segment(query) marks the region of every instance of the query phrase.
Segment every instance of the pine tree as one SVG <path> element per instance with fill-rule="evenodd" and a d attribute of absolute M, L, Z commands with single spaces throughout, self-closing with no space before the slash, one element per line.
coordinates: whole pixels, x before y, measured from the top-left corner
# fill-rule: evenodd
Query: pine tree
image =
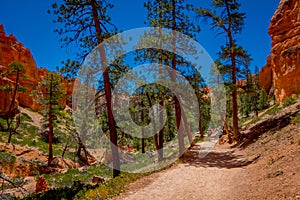
<path fill-rule="evenodd" d="M 259 93 L 258 108 L 260 110 L 262 110 L 267 107 L 269 103 L 268 99 L 268 95 L 264 88 L 262 89 L 261 89 Z"/>
<path fill-rule="evenodd" d="M 9 70 L 3 73 L 2 75 L 6 77 L 11 77 L 15 80 L 13 80 L 13 85 L 9 84 L 5 85 L 1 89 L 8 93 L 12 93 L 12 97 L 9 104 L 9 107 L 5 116 L 7 124 L 7 129 L 9 132 L 8 143 L 12 142 L 11 141 L 12 136 L 16 131 L 19 126 L 20 122 L 20 117 L 18 114 L 16 118 L 16 114 L 18 113 L 18 110 L 12 110 L 15 108 L 15 104 L 17 95 L 17 92 L 25 92 L 26 88 L 22 87 L 20 84 L 20 80 L 21 78 L 25 78 L 27 77 L 23 74 L 26 72 L 26 69 L 22 63 L 15 61 L 8 65 L 9 69 Z M 12 124 L 15 120 L 16 124 L 13 128 Z"/>
<path fill-rule="evenodd" d="M 55 4 L 52 5 L 54 12 L 57 16 L 56 22 L 64 24 L 64 27 L 55 31 L 60 35 L 67 35 L 60 40 L 67 45 L 74 42 L 79 45 L 80 49 L 79 57 L 82 59 L 89 53 L 91 49 L 102 43 L 104 39 L 116 32 L 116 27 L 110 22 L 110 18 L 107 14 L 107 10 L 113 7 L 113 5 L 104 0 L 104 1 L 91 0 L 82 2 L 83 1 L 71 0 L 64 0 L 61 6 Z M 113 118 L 111 96 L 111 83 L 108 70 L 103 70 L 104 88 L 106 103 L 106 107 L 110 137 L 113 162 L 113 177 L 120 175 L 120 162 L 118 149 L 116 124 Z M 101 64 L 106 62 L 106 53 L 104 47 L 99 47 Z M 65 71 L 75 71 L 78 66 L 73 62 L 69 63 L 70 69 L 65 69 Z"/>
<path fill-rule="evenodd" d="M 253 101 L 252 110 L 254 110 L 256 116 L 258 116 L 258 107 L 259 91 L 260 91 L 259 88 L 259 69 L 256 65 L 254 71 L 254 77 L 255 75 L 253 86 L 254 94 Z"/>
<path fill-rule="evenodd" d="M 62 77 L 56 73 L 52 72 L 49 73 L 49 74 L 45 76 L 43 81 L 39 84 L 44 90 L 43 98 L 40 99 L 41 103 L 45 105 L 44 116 L 42 120 L 43 126 L 48 129 L 48 141 L 49 145 L 48 152 L 48 165 L 51 165 L 51 163 L 53 159 L 53 151 L 52 147 L 54 132 L 54 128 L 56 127 L 56 123 L 54 121 L 59 115 L 62 108 L 63 107 L 59 104 L 61 100 L 65 97 L 65 92 L 62 88 Z"/>
<path fill-rule="evenodd" d="M 144 4 L 148 11 L 148 21 L 150 26 L 161 28 L 167 28 L 176 31 L 194 38 L 196 33 L 201 29 L 192 23 L 187 14 L 192 9 L 192 5 L 186 3 L 182 0 L 162 0 L 158 1 L 150 0 Z M 170 64 L 174 71 L 171 75 L 171 78 L 175 83 L 176 79 L 176 72 L 178 69 L 178 65 L 184 65 L 183 59 L 178 57 L 175 53 L 168 53 L 161 51 L 155 52 L 151 52 L 157 56 L 158 56 L 159 63 L 167 65 Z M 176 117 L 176 122 L 178 134 L 179 155 L 183 154 L 185 150 L 184 141 L 184 134 L 182 129 L 180 128 L 181 120 L 183 116 L 178 98 L 174 96 L 174 101 Z M 180 41 L 176 40 L 176 35 L 173 31 L 171 38 L 172 47 L 172 52 L 176 52 L 178 47 L 188 49 L 186 41 Z M 164 37 L 161 34 L 160 37 Z"/>
<path fill-rule="evenodd" d="M 230 90 L 232 98 L 232 107 L 233 129 L 233 135 L 235 140 L 238 140 L 239 136 L 238 117 L 237 87 L 237 82 L 239 67 L 243 65 L 247 65 L 250 61 L 249 56 L 245 50 L 241 47 L 237 45 L 237 43 L 234 38 L 236 34 L 241 33 L 244 23 L 245 13 L 239 12 L 240 4 L 238 0 L 213 0 L 213 5 L 215 10 L 206 9 L 200 8 L 194 9 L 199 17 L 203 17 L 211 22 L 210 25 L 220 31 L 218 34 L 225 34 L 227 41 L 225 46 L 222 46 L 221 50 L 222 50 L 219 54 L 220 58 L 220 62 L 225 69 L 223 70 L 226 74 L 225 79 L 227 78 L 230 84 Z"/>

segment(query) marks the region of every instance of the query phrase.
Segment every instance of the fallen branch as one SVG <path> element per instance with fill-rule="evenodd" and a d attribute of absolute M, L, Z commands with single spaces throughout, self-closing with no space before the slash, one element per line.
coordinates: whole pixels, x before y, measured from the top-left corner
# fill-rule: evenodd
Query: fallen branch
<path fill-rule="evenodd" d="M 23 187 L 15 184 L 14 182 L 9 179 L 5 177 L 1 174 L 0 173 L 0 178 L 4 181 L 8 182 L 9 183 L 15 188 L 20 188 L 21 190 L 20 190 L 23 195 L 24 195 L 23 191 L 22 190 L 23 190 L 28 193 L 28 190 L 27 190 Z M 3 188 L 2 186 L 2 190 L 3 192 Z"/>

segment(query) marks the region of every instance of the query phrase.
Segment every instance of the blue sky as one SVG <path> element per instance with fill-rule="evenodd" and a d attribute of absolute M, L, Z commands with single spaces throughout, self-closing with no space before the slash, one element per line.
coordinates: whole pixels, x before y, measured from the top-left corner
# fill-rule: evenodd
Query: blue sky
<path fill-rule="evenodd" d="M 37 63 L 37 67 L 45 67 L 54 71 L 56 66 L 61 66 L 61 61 L 74 57 L 74 53 L 71 48 L 60 48 L 59 37 L 53 30 L 59 25 L 52 23 L 55 16 L 48 14 L 46 10 L 51 9 L 51 4 L 55 2 L 59 3 L 61 0 L 48 1 L 44 0 L 2 0 L 0 8 L 0 23 L 4 25 L 6 33 L 15 35 L 18 41 L 23 43 L 26 47 L 30 49 Z M 251 67 L 258 66 L 260 69 L 266 62 L 266 58 L 269 54 L 271 47 L 271 40 L 267 32 L 270 22 L 270 20 L 278 5 L 279 0 L 241 0 L 242 5 L 241 10 L 246 13 L 245 29 L 243 31 L 242 35 L 237 37 L 238 42 L 250 53 L 253 59 Z M 116 6 L 109 12 L 113 22 L 119 29 L 124 31 L 135 28 L 143 27 L 146 20 L 146 11 L 143 7 L 143 0 L 110 0 Z M 191 19 L 200 24 L 201 31 L 197 38 L 202 45 L 209 53 L 214 58 L 216 58 L 216 53 L 220 50 L 220 46 L 224 44 L 225 40 L 222 36 L 216 37 L 213 32 L 209 30 L 209 26 L 191 16 Z M 211 0 L 186 0 L 192 3 L 197 7 L 206 7 L 210 5 Z"/>

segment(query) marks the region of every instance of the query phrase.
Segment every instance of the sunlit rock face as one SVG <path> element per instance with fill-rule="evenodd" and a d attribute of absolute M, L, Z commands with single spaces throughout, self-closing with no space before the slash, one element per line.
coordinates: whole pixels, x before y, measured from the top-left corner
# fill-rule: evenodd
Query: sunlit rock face
<path fill-rule="evenodd" d="M 20 85 L 25 88 L 26 88 L 26 92 L 18 92 L 16 98 L 14 105 L 12 110 L 20 106 L 32 109 L 34 111 L 38 111 L 43 109 L 43 106 L 39 102 L 36 95 L 32 95 L 33 91 L 42 94 L 44 89 L 39 87 L 39 84 L 49 72 L 46 68 L 38 68 L 34 59 L 29 49 L 24 47 L 22 43 L 18 42 L 16 38 L 12 35 L 6 35 L 4 28 L 2 24 L 0 24 L 0 71 L 1 73 L 9 70 L 8 64 L 14 61 L 18 61 L 22 63 L 26 69 L 24 78 L 20 78 Z M 12 97 L 12 93 L 7 93 L 0 89 L 0 114 L 5 115 L 7 114 Z M 63 90 L 66 90 L 67 96 L 61 103 L 64 107 L 67 104 L 71 105 L 71 97 L 74 83 L 74 79 L 67 79 L 63 78 L 62 85 L 63 83 Z M 0 75 L 0 86 L 13 85 L 15 82 L 16 77 L 12 76 L 6 77 Z"/>
<path fill-rule="evenodd" d="M 270 27 L 269 28 L 269 33 L 272 39 L 271 63 L 273 74 L 274 91 L 277 102 L 283 103 L 284 99 L 287 97 L 300 93 L 300 0 L 281 0 L 277 9 L 272 18 Z"/>
<path fill-rule="evenodd" d="M 0 65 L 2 65 L 1 71 L 5 71 L 8 70 L 8 66 L 11 62 L 16 61 L 23 63 L 26 69 L 25 78 L 20 78 L 20 85 L 26 88 L 27 92 L 19 92 L 17 96 L 17 100 L 16 105 L 21 105 L 21 106 L 30 108 L 36 111 L 41 109 L 41 105 L 31 96 L 33 90 L 37 89 L 39 79 L 38 74 L 38 70 L 36 66 L 36 63 L 29 49 L 25 48 L 23 44 L 18 42 L 14 36 L 12 35 L 7 36 L 4 30 L 3 25 L 0 24 Z M 4 94 L 4 91 L 0 91 L 1 95 L 0 102 L 0 110 L 4 111 L 8 109 L 7 104 L 10 100 L 11 96 L 10 94 Z M 2 78 L 1 85 L 13 84 L 15 77 L 11 76 L 8 81 Z M 1 98 L 5 96 L 7 98 Z"/>
<path fill-rule="evenodd" d="M 272 75 L 273 71 L 272 73 L 271 57 L 268 57 L 267 60 L 267 64 L 263 67 L 259 73 L 259 88 L 262 89 L 262 88 L 269 93 L 272 87 L 273 82 Z"/>

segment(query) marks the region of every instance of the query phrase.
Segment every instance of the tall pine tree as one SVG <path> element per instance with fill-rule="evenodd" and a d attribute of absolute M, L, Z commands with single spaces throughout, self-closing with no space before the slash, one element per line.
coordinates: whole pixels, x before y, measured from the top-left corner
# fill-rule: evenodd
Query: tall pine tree
<path fill-rule="evenodd" d="M 49 73 L 49 74 L 45 76 L 44 80 L 40 83 L 40 86 L 45 89 L 44 90 L 43 97 L 40 99 L 41 103 L 45 105 L 44 115 L 42 121 L 43 126 L 48 129 L 48 141 L 49 145 L 48 152 L 48 165 L 50 165 L 53 159 L 53 151 L 52 146 L 54 133 L 54 129 L 56 124 L 54 122 L 57 118 L 60 113 L 62 106 L 61 107 L 60 102 L 65 96 L 65 92 L 62 88 L 62 77 L 56 73 L 52 72 Z"/>
<path fill-rule="evenodd" d="M 231 104 L 232 104 L 233 131 L 234 140 L 238 140 L 240 133 L 239 134 L 238 115 L 237 88 L 237 82 L 238 74 L 240 70 L 240 66 L 244 65 L 249 63 L 249 56 L 245 50 L 240 46 L 238 46 L 235 37 L 236 34 L 240 34 L 243 28 L 245 17 L 245 13 L 239 12 L 240 4 L 238 0 L 212 0 L 214 10 L 199 8 L 195 9 L 196 13 L 199 17 L 203 17 L 209 21 L 211 26 L 219 31 L 218 34 L 224 34 L 226 37 L 226 44 L 220 49 L 222 50 L 219 54 L 220 58 L 219 63 L 224 69 L 222 71 L 226 73 L 225 78 L 229 84 L 232 100 Z"/>
<path fill-rule="evenodd" d="M 150 26 L 161 28 L 167 28 L 176 31 L 194 38 L 196 33 L 201 29 L 192 23 L 189 17 L 188 12 L 192 10 L 193 6 L 184 2 L 183 0 L 161 0 L 157 1 L 153 0 L 149 0 L 144 4 L 148 11 L 148 21 Z M 169 63 L 174 70 L 171 74 L 172 81 L 176 81 L 176 72 L 178 69 L 178 65 L 184 65 L 183 59 L 178 57 L 175 53 L 178 48 L 188 49 L 186 41 L 180 41 L 176 39 L 176 34 L 177 33 L 173 32 L 171 39 L 172 46 L 171 47 L 173 53 L 168 53 L 160 51 L 158 52 L 154 52 L 156 56 L 158 56 L 159 63 L 169 65 Z M 175 107 L 176 121 L 177 128 L 178 132 L 178 136 L 179 154 L 181 155 L 185 152 L 184 139 L 184 134 L 182 129 L 180 125 L 182 122 L 182 117 L 185 116 L 181 112 L 180 102 L 178 98 L 174 96 L 173 98 Z M 163 37 L 163 35 L 160 36 Z"/>
<path fill-rule="evenodd" d="M 107 14 L 107 10 L 114 6 L 105 0 L 101 1 L 93 0 L 84 1 L 72 0 L 64 0 L 60 6 L 53 4 L 53 11 L 57 18 L 56 22 L 64 24 L 64 27 L 55 31 L 60 35 L 66 35 L 61 40 L 67 45 L 74 43 L 78 44 L 80 48 L 79 55 L 81 60 L 79 62 L 89 53 L 91 49 L 102 43 L 104 39 L 116 32 L 116 27 L 111 22 L 110 18 Z M 111 96 L 111 83 L 108 71 L 103 69 L 104 88 L 106 103 L 106 107 L 108 118 L 108 122 L 113 162 L 113 177 L 120 175 L 120 163 L 117 140 L 117 134 L 116 123 L 113 118 Z M 106 62 L 106 53 L 104 47 L 99 47 L 101 64 Z M 77 64 L 68 62 L 70 69 L 66 69 L 65 71 L 76 71 Z"/>
<path fill-rule="evenodd" d="M 14 110 L 18 92 L 25 92 L 26 88 L 22 87 L 20 84 L 20 79 L 23 79 L 27 77 L 23 74 L 26 72 L 26 69 L 22 63 L 15 61 L 8 65 L 9 69 L 9 70 L 3 73 L 2 75 L 13 79 L 13 84 L 8 84 L 0 88 L 1 89 L 8 93 L 11 93 L 11 98 L 7 112 L 7 113 L 4 117 L 6 118 L 7 126 L 7 128 L 9 132 L 8 143 L 12 142 L 11 141 L 12 136 L 18 127 L 20 122 L 20 116 L 16 117 L 16 115 L 18 112 L 18 110 Z M 13 122 L 16 121 L 16 124 L 13 128 Z"/>

